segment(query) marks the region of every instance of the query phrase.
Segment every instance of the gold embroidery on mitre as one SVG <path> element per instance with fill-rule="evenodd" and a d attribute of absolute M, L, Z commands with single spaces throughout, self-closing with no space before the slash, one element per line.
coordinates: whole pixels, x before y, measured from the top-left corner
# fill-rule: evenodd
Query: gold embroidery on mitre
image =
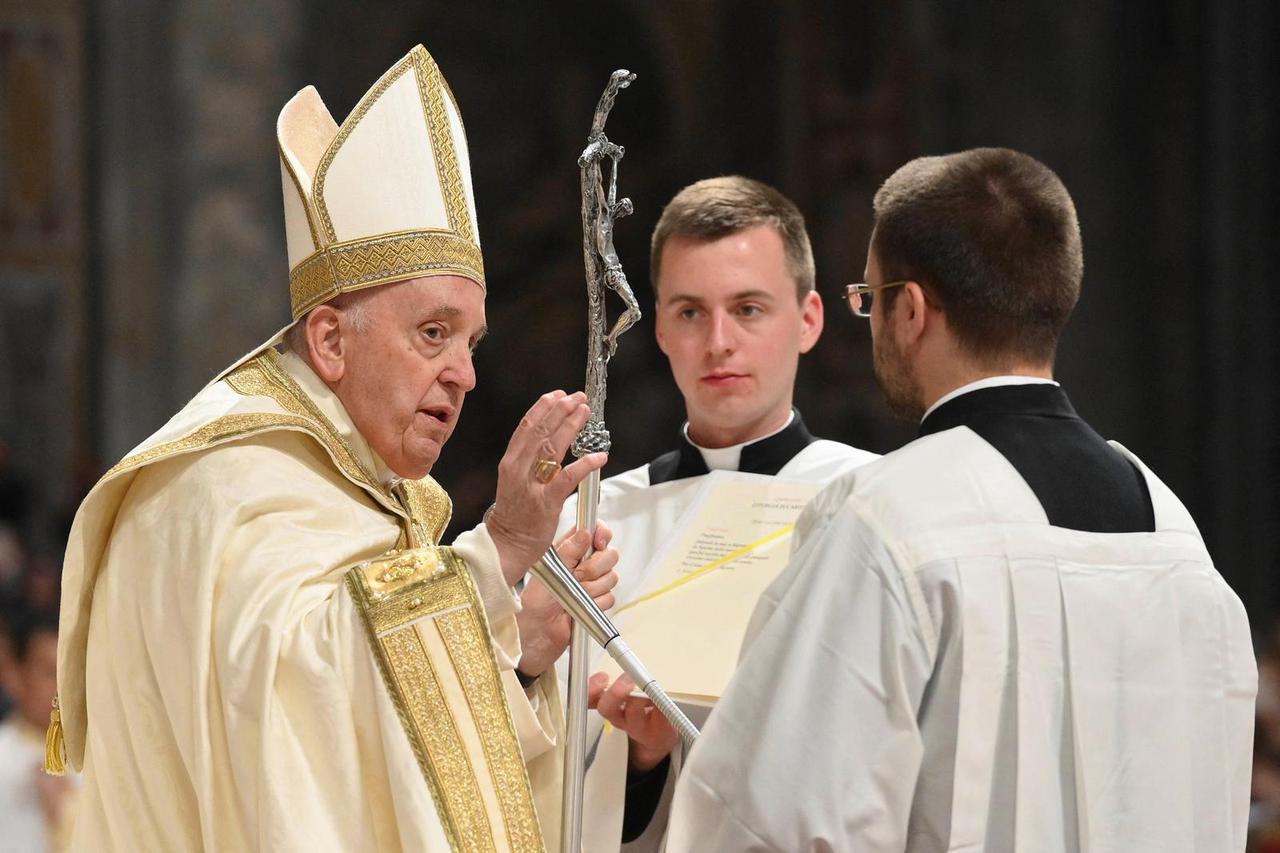
<path fill-rule="evenodd" d="M 386 72 L 380 80 L 364 95 L 341 125 L 337 134 L 328 147 L 316 169 L 311 195 L 320 218 L 327 244 L 337 240 L 336 230 L 330 217 L 324 197 L 324 187 L 329 167 L 346 140 L 372 107 L 382 96 L 406 71 L 414 66 L 414 57 L 411 53 Z"/>
<path fill-rule="evenodd" d="M 344 292 L 374 283 L 386 278 L 402 278 L 411 273 L 456 269 L 469 277 L 482 279 L 479 283 L 483 286 L 483 262 L 479 248 L 472 242 L 444 232 L 421 231 L 337 244 L 328 248 L 339 286 Z"/>
<path fill-rule="evenodd" d="M 314 253 L 299 263 L 290 273 L 290 293 L 293 318 L 297 319 L 317 305 L 339 294 L 421 275 L 456 274 L 473 280 L 484 289 L 485 285 L 482 254 L 475 243 L 443 231 L 426 230 L 400 233 L 336 243 Z"/>
<path fill-rule="evenodd" d="M 289 284 L 292 316 L 295 320 L 317 305 L 337 295 L 340 291 L 330 255 L 325 250 L 320 250 L 307 257 L 292 269 L 289 274 Z"/>
<path fill-rule="evenodd" d="M 451 229 L 466 241 L 474 241 L 474 233 L 466 200 L 466 192 L 443 99 L 445 86 L 443 76 L 435 62 L 426 51 L 416 49 L 412 52 L 417 68 L 416 78 L 432 140 L 432 147 Z"/>
<path fill-rule="evenodd" d="M 382 677 L 431 793 L 452 848 L 464 850 L 542 850 L 536 815 L 518 741 L 498 675 L 483 608 L 464 562 L 448 549 L 424 548 L 392 553 L 358 566 L 347 573 L 347 584 L 365 624 Z M 480 738 L 488 772 L 481 776 L 461 734 L 460 722 L 445 696 L 439 667 L 450 667 L 466 696 L 472 719 L 468 722 Z M 483 792 L 487 788 L 496 800 L 503 817 L 506 845 L 497 844 L 496 829 L 485 810 Z M 445 644 L 449 661 L 433 661 L 423 632 L 438 632 Z"/>

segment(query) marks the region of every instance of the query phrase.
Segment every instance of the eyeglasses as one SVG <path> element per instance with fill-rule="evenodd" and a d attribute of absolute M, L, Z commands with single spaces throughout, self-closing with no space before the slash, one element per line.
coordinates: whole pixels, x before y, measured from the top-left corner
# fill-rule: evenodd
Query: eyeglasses
<path fill-rule="evenodd" d="M 845 291 L 845 296 L 851 311 L 855 316 L 869 318 L 871 314 L 874 294 L 878 291 L 888 288 L 906 284 L 910 280 L 902 280 L 872 285 L 861 283 L 855 283 L 847 285 Z"/>

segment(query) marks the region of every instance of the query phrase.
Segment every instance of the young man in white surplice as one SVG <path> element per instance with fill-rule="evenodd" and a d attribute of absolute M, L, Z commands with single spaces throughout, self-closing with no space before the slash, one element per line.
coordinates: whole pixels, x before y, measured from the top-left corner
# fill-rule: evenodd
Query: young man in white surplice
<path fill-rule="evenodd" d="M 617 596 L 620 609 L 648 591 L 656 576 L 655 555 L 685 524 L 690 508 L 712 471 L 734 471 L 820 484 L 878 457 L 874 454 L 811 435 L 792 400 L 800 356 L 813 348 L 823 331 L 823 303 L 814 289 L 814 259 L 802 216 L 794 204 L 773 188 L 746 177 L 730 176 L 700 181 L 680 191 L 664 209 L 651 240 L 651 278 L 655 293 L 656 336 L 685 402 L 687 419 L 673 448 L 647 464 L 602 481 L 599 517 L 614 530 L 613 543 L 619 554 Z M 595 746 L 603 721 L 593 714 L 589 733 L 593 762 L 588 773 L 583 848 L 598 851 L 616 848 L 619 836 L 643 843 L 649 816 L 665 792 L 669 800 L 668 755 L 674 742 L 628 741 L 616 730 Z M 623 713 L 648 719 L 654 714 L 648 700 L 628 698 L 633 686 L 624 676 L 605 689 L 608 678 L 599 674 L 592 681 L 592 702 L 606 718 Z M 753 600 L 740 615 L 719 611 L 711 630 L 742 632 Z M 569 500 L 562 515 L 561 530 L 575 526 L 577 502 Z M 625 637 L 632 612 L 620 612 L 616 620 Z M 630 801 L 623 826 L 624 796 Z"/>

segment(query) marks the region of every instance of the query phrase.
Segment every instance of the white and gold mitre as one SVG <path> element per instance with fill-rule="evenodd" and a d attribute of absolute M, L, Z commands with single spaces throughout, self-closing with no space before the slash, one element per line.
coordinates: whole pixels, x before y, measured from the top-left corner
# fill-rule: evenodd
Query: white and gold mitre
<path fill-rule="evenodd" d="M 485 285 L 464 127 L 453 95 L 430 54 L 419 44 L 400 60 L 365 94 L 339 128 L 313 86 L 305 87 L 286 104 L 278 117 L 277 130 L 282 167 L 292 315 L 295 321 L 315 306 L 344 292 L 421 276 L 459 275 Z"/>

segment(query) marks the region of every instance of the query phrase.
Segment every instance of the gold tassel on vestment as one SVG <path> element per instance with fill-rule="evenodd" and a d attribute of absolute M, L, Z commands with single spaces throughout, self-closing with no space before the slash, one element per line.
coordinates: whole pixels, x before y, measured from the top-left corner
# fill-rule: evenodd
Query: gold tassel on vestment
<path fill-rule="evenodd" d="M 55 694 L 50 715 L 50 723 L 46 735 L 46 750 L 44 771 L 49 775 L 58 776 L 66 775 L 66 756 L 61 719 L 57 696 Z"/>

